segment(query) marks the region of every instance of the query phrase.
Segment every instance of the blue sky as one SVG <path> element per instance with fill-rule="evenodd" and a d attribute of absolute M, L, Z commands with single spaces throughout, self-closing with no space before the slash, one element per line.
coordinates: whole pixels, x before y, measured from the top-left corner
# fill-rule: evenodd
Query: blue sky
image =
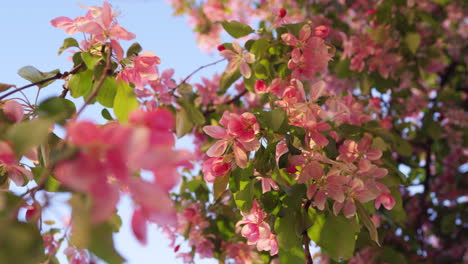
<path fill-rule="evenodd" d="M 50 20 L 59 16 L 75 17 L 84 14 L 85 10 L 79 7 L 75 1 L 53 0 L 15 0 L 2 3 L 2 14 L 0 18 L 0 32 L 1 36 L 0 47 L 0 82 L 14 84 L 21 86 L 28 83 L 17 75 L 17 70 L 26 65 L 31 65 L 42 71 L 47 71 L 59 68 L 62 72 L 69 70 L 73 64 L 67 60 L 68 53 L 64 52 L 61 56 L 57 56 L 57 51 L 64 39 L 68 37 L 63 31 L 50 26 Z M 177 80 L 185 77 L 196 68 L 219 59 L 218 55 L 209 55 L 201 52 L 196 45 L 191 29 L 186 23 L 186 19 L 181 17 L 172 17 L 172 8 L 163 0 L 115 0 L 109 2 L 121 12 L 120 23 L 123 27 L 137 35 L 137 41 L 141 44 L 144 50 L 152 51 L 161 58 L 161 70 L 172 68 L 176 69 L 175 76 Z M 140 246 L 131 233 L 129 221 L 132 212 L 130 199 L 123 198 L 119 207 L 119 213 L 122 217 L 123 223 L 121 231 L 116 237 L 116 246 L 119 252 L 127 259 L 128 263 L 148 264 L 157 263 L 182 263 L 176 259 L 172 249 L 168 248 L 169 241 L 162 236 L 153 224 L 149 229 L 149 242 L 146 247 Z M 48 96 L 60 94 L 62 82 L 58 81 L 52 85 L 42 90 L 39 102 Z M 198 80 L 200 76 L 211 76 L 214 72 L 223 70 L 226 65 L 220 64 L 200 71 L 192 80 Z M 48 213 L 51 218 L 67 213 L 67 208 L 63 205 L 66 200 L 62 197 L 61 202 L 57 201 L 54 211 Z M 100 120 L 100 107 L 89 107 L 82 116 L 87 119 Z M 86 5 L 101 5 L 103 1 L 94 1 L 84 0 L 79 2 Z M 32 88 L 26 92 L 29 99 L 34 100 L 36 88 Z M 178 143 L 180 147 L 190 147 L 186 140 Z M 195 263 L 217 263 L 214 261 L 198 261 Z M 134 42 L 123 43 L 125 47 Z M 82 101 L 77 101 L 77 105 L 81 105 Z M 80 39 L 80 34 L 74 38 Z"/>

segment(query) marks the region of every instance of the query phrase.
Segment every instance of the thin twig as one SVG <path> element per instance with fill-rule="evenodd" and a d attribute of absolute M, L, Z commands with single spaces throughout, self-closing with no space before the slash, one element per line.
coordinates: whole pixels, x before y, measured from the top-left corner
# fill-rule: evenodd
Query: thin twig
<path fill-rule="evenodd" d="M 0 97 L 0 101 L 11 95 L 17 92 L 19 92 L 23 90 L 37 85 L 41 85 L 50 81 L 60 79 L 66 78 L 68 75 L 76 73 L 84 64 L 80 63 L 71 70 L 70 72 L 58 73 L 52 77 L 33 83 L 17 88 L 5 94 Z"/>
<path fill-rule="evenodd" d="M 96 85 L 90 95 L 85 101 L 83 105 L 75 115 L 76 116 L 72 119 L 76 119 L 83 111 L 86 107 L 97 95 L 105 80 L 109 75 L 109 73 L 111 69 L 111 56 L 112 50 L 110 46 L 108 46 L 108 53 L 106 59 L 106 64 L 102 74 Z"/>
<path fill-rule="evenodd" d="M 227 101 L 222 103 L 222 104 L 226 104 L 228 105 L 236 102 L 240 100 L 242 97 L 244 95 L 249 91 L 246 89 L 231 99 Z M 204 110 L 204 115 L 210 114 L 216 111 L 214 109 L 210 109 L 205 111 Z"/>
<path fill-rule="evenodd" d="M 182 85 L 186 83 L 191 77 L 199 71 L 207 67 L 209 67 L 217 64 L 227 59 L 225 58 L 218 60 L 214 62 L 201 66 L 192 72 L 185 78 L 183 80 L 176 88 L 178 88 Z"/>

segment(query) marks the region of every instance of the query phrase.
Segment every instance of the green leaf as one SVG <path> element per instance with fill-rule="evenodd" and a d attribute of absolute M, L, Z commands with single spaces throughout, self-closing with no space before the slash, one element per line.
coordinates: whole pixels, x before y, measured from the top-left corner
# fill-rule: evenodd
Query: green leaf
<path fill-rule="evenodd" d="M 36 119 L 30 120 L 23 122 L 11 127 L 8 131 L 7 134 L 8 139 L 13 143 L 13 147 L 18 157 L 22 156 L 41 144 L 46 141 L 50 129 L 54 122 L 48 119 L 38 118 Z"/>
<path fill-rule="evenodd" d="M 117 83 L 117 91 L 116 95 L 114 99 L 114 113 L 119 120 L 126 122 L 128 118 L 129 113 L 139 107 L 139 103 L 133 90 L 125 81 L 121 81 Z"/>
<path fill-rule="evenodd" d="M 129 47 L 126 53 L 127 58 L 128 57 L 137 56 L 142 50 L 142 48 L 139 43 L 135 42 Z"/>
<path fill-rule="evenodd" d="M 228 34 L 235 38 L 238 38 L 246 36 L 249 34 L 254 32 L 254 31 L 250 26 L 237 21 L 233 21 L 227 22 L 229 21 L 222 21 L 221 24 Z"/>
<path fill-rule="evenodd" d="M 364 95 L 368 95 L 373 84 L 372 80 L 369 78 L 370 77 L 366 75 L 362 77 L 360 83 L 361 93 Z"/>
<path fill-rule="evenodd" d="M 290 264 L 305 263 L 305 257 L 303 249 L 302 240 L 302 234 L 297 234 L 297 225 L 301 222 L 298 219 L 297 210 L 286 210 L 282 217 L 277 217 L 275 223 L 275 231 L 276 231 L 279 250 L 279 258 L 281 264 Z"/>
<path fill-rule="evenodd" d="M 68 87 L 71 92 L 72 97 L 77 98 L 82 96 L 86 96 L 91 92 L 93 79 L 93 71 L 89 70 L 87 70 L 72 75 L 68 83 Z"/>
<path fill-rule="evenodd" d="M 380 255 L 378 263 L 398 264 L 404 264 L 408 263 L 405 258 L 404 255 L 394 249 L 390 247 L 385 247 Z"/>
<path fill-rule="evenodd" d="M 344 123 L 338 127 L 338 131 L 340 135 L 340 136 L 351 139 L 356 140 L 360 139 L 360 138 L 362 135 L 363 131 L 362 127 L 357 126 L 346 123 Z"/>
<path fill-rule="evenodd" d="M 213 187 L 214 191 L 214 201 L 218 200 L 224 192 L 225 191 L 228 184 L 229 180 L 230 173 L 226 173 L 228 174 L 218 177 L 216 177 Z"/>
<path fill-rule="evenodd" d="M 46 258 L 44 254 L 44 244 L 40 233 L 36 226 L 32 224 L 22 223 L 15 220 L 2 219 L 0 222 L 0 263 L 26 263 L 24 264 L 42 263 Z M 4 198 L 3 193 L 1 198 Z"/>
<path fill-rule="evenodd" d="M 402 195 L 397 187 L 392 187 L 390 188 L 391 194 L 395 199 L 395 205 L 388 213 L 393 221 L 402 226 L 403 226 L 406 220 L 407 216 L 405 209 L 403 207 Z"/>
<path fill-rule="evenodd" d="M 31 66 L 26 66 L 18 70 L 18 75 L 32 83 L 36 83 L 53 77 L 57 75 L 60 71 L 58 69 L 48 72 L 42 72 L 36 69 L 35 67 Z M 52 80 L 37 86 L 40 88 L 46 87 L 47 86 L 53 82 L 55 80 Z"/>
<path fill-rule="evenodd" d="M 232 172 L 230 179 L 229 187 L 233 194 L 236 205 L 241 211 L 246 212 L 250 211 L 254 195 L 254 181 L 249 177 L 253 177 L 254 170 L 253 166 L 249 164 L 248 168 L 242 169 L 238 168 Z"/>
<path fill-rule="evenodd" d="M 350 69 L 350 60 L 348 59 L 344 59 L 346 60 L 341 60 L 336 64 L 335 71 L 338 77 L 342 79 L 343 79 L 347 78 L 351 76 L 352 72 Z"/>
<path fill-rule="evenodd" d="M 115 78 L 108 76 L 104 81 L 97 94 L 96 99 L 100 104 L 106 107 L 111 108 L 113 107 L 114 101 L 116 95 L 117 89 L 117 83 L 115 79 Z"/>
<path fill-rule="evenodd" d="M 189 116 L 184 108 L 181 108 L 180 110 L 176 112 L 176 134 L 178 138 L 180 138 L 191 131 L 193 127 L 193 123 Z"/>
<path fill-rule="evenodd" d="M 334 261 L 340 261 L 349 259 L 353 256 L 355 245 L 355 235 L 360 229 L 359 224 L 357 224 L 354 218 L 348 219 L 342 216 L 334 216 L 332 213 L 325 217 L 323 214 L 319 214 L 312 209 L 311 208 L 309 216 L 313 223 L 307 232 L 311 240 L 317 243 L 325 253 L 327 253 Z"/>
<path fill-rule="evenodd" d="M 250 52 L 254 54 L 256 59 L 260 59 L 268 50 L 270 46 L 269 43 L 266 39 L 262 38 L 261 38 L 257 40 L 256 39 L 252 46 L 250 50 Z"/>
<path fill-rule="evenodd" d="M 355 203 L 358 216 L 360 221 L 362 222 L 369 232 L 370 236 L 370 238 L 380 246 L 377 229 L 371 220 L 370 216 L 369 215 L 363 206 L 359 201 L 355 200 Z"/>
<path fill-rule="evenodd" d="M 45 100 L 38 106 L 37 111 L 39 117 L 44 118 L 49 118 L 62 124 L 66 119 L 71 118 L 76 111 L 75 104 L 69 100 L 59 97 L 52 97 Z"/>
<path fill-rule="evenodd" d="M 82 52 L 81 55 L 82 59 L 86 66 L 89 70 L 93 70 L 96 65 L 101 59 L 101 57 L 97 56 L 94 55 L 88 52 Z"/>
<path fill-rule="evenodd" d="M 7 90 L 12 87 L 16 87 L 15 85 L 3 83 L 0 83 L 0 92 L 6 91 Z"/>
<path fill-rule="evenodd" d="M 279 130 L 283 123 L 286 119 L 286 113 L 283 109 L 279 108 L 277 108 L 271 111 L 271 128 L 276 132 Z"/>
<path fill-rule="evenodd" d="M 195 124 L 201 125 L 205 124 L 205 118 L 203 114 L 195 105 L 184 98 L 179 98 L 177 101 L 179 104 L 180 105 L 185 109 L 188 116 Z"/>
<path fill-rule="evenodd" d="M 299 22 L 301 23 L 289 24 L 283 24 L 282 26 L 288 29 L 289 32 L 293 34 L 296 38 L 299 38 L 299 33 L 302 28 L 305 24 L 308 24 L 305 22 Z"/>
<path fill-rule="evenodd" d="M 408 33 L 405 37 L 405 42 L 409 49 L 413 54 L 416 54 L 421 42 L 421 38 L 419 34 L 420 33 L 414 32 L 410 32 L 412 33 Z"/>
<path fill-rule="evenodd" d="M 114 248 L 113 233 L 113 226 L 109 223 L 106 222 L 96 227 L 92 228 L 89 249 L 92 252 L 97 256 L 110 264 L 119 264 L 125 261 Z"/>
<path fill-rule="evenodd" d="M 399 136 L 395 135 L 394 136 L 394 146 L 396 151 L 401 155 L 405 157 L 408 157 L 412 155 L 413 153 L 413 152 L 411 144 L 404 139 Z"/>
<path fill-rule="evenodd" d="M 114 120 L 109 111 L 107 110 L 109 109 L 103 108 L 101 112 L 102 117 L 106 119 L 107 120 L 111 121 Z"/>
<path fill-rule="evenodd" d="M 58 51 L 58 55 L 61 55 L 64 50 L 67 49 L 71 47 L 79 47 L 79 44 L 76 39 L 70 37 L 65 39 L 62 45 L 59 49 Z"/>
<path fill-rule="evenodd" d="M 446 5 L 452 2 L 454 0 L 429 0 L 432 2 L 442 5 Z"/>
<path fill-rule="evenodd" d="M 239 70 L 235 70 L 237 71 L 231 72 L 232 73 L 225 72 L 221 75 L 220 82 L 220 89 L 218 92 L 219 96 L 220 95 L 224 94 L 229 87 L 236 81 L 241 77 Z"/>
<path fill-rule="evenodd" d="M 439 122 L 435 122 L 434 120 L 430 120 L 430 121 L 427 126 L 427 132 L 430 137 L 434 140 L 438 140 L 443 131 L 443 129 Z"/>
<path fill-rule="evenodd" d="M 48 192 L 55 192 L 59 190 L 60 184 L 52 175 L 48 175 L 47 178 L 46 182 L 44 186 L 44 190 Z M 45 168 L 41 167 L 32 167 L 31 170 L 34 176 L 34 178 L 36 182 L 42 177 L 43 177 L 43 173 L 45 172 Z"/>

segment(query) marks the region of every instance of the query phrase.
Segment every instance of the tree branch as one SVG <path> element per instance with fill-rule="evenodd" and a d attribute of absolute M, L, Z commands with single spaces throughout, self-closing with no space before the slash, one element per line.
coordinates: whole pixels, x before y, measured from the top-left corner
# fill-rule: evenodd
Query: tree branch
<path fill-rule="evenodd" d="M 227 101 L 222 103 L 223 104 L 231 104 L 236 102 L 240 100 L 242 96 L 246 94 L 248 91 L 247 89 L 243 91 L 237 95 L 233 98 Z M 205 111 L 204 110 L 204 115 L 210 114 L 216 111 L 214 109 L 210 109 Z"/>
<path fill-rule="evenodd" d="M 176 88 L 178 88 L 182 85 L 186 83 L 191 77 L 199 71 L 207 67 L 209 67 L 218 64 L 218 63 L 223 61 L 227 59 L 224 58 L 219 60 L 218 60 L 214 62 L 201 66 L 200 67 L 196 69 L 187 76 L 183 80 Z"/>
<path fill-rule="evenodd" d="M 53 80 L 62 79 L 66 78 L 68 76 L 77 72 L 83 65 L 83 63 L 81 63 L 79 64 L 70 70 L 70 72 L 58 73 L 54 76 L 40 81 L 23 86 L 16 89 L 5 94 L 0 97 L 0 100 L 2 100 L 11 95 L 15 93 L 34 86 L 43 84 Z"/>

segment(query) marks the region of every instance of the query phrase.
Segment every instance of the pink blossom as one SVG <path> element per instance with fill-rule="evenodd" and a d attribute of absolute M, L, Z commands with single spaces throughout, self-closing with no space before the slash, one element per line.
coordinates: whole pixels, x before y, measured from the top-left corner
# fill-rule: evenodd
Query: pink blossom
<path fill-rule="evenodd" d="M 328 52 L 328 48 L 325 44 L 324 39 L 316 37 L 311 37 L 307 42 L 306 46 L 303 52 L 304 56 L 304 71 L 303 76 L 308 79 L 313 80 L 317 72 L 324 73 L 327 71 L 328 62 L 331 60 L 333 55 Z"/>
<path fill-rule="evenodd" d="M 260 256 L 255 252 L 253 247 L 242 242 L 233 243 L 231 242 L 223 242 L 221 248 L 223 248 L 226 253 L 227 259 L 232 259 L 236 262 L 234 263 L 243 264 L 252 264 L 256 263 L 261 262 Z"/>
<path fill-rule="evenodd" d="M 255 92 L 261 94 L 261 93 L 265 93 L 267 90 L 267 85 L 264 81 L 260 80 L 256 80 L 255 84 L 254 85 Z"/>
<path fill-rule="evenodd" d="M 269 178 L 260 177 L 262 188 L 262 193 L 265 193 L 271 191 L 272 189 L 276 191 L 280 190 L 278 185 L 273 179 Z"/>
<path fill-rule="evenodd" d="M 146 245 L 147 241 L 147 225 L 146 220 L 143 214 L 140 210 L 136 209 L 138 210 L 134 210 L 131 222 L 132 230 L 135 236 L 141 244 Z"/>
<path fill-rule="evenodd" d="M 211 183 L 213 183 L 216 177 L 218 177 L 226 175 L 230 170 L 232 166 L 230 163 L 226 163 L 222 157 L 214 157 L 216 158 L 211 158 L 207 160 L 203 163 L 202 169 L 204 176 L 205 181 Z"/>
<path fill-rule="evenodd" d="M 212 78 L 211 80 L 203 77 L 202 80 L 202 84 L 198 83 L 194 85 L 197 87 L 197 92 L 198 94 L 201 98 L 201 104 L 205 106 L 206 106 L 213 103 L 213 104 L 217 104 L 221 103 L 220 98 L 217 94 L 217 93 L 219 89 L 220 76 L 219 74 L 215 74 Z"/>
<path fill-rule="evenodd" d="M 291 52 L 293 57 L 298 56 L 300 56 L 300 54 L 305 48 L 307 44 L 307 42 L 311 35 L 311 29 L 309 25 L 305 24 L 301 29 L 299 33 L 299 38 L 297 38 L 291 33 L 286 33 L 281 35 L 282 40 L 288 45 L 294 47 L 293 51 Z"/>
<path fill-rule="evenodd" d="M 24 175 L 30 180 L 34 179 L 32 173 L 24 168 L 18 165 L 17 159 L 10 144 L 6 142 L 0 141 L 0 171 L 5 172 L 12 181 L 18 186 L 22 186 L 24 183 Z"/>
<path fill-rule="evenodd" d="M 247 238 L 247 244 L 252 245 L 256 245 L 258 251 L 270 251 L 270 255 L 274 255 L 278 253 L 278 245 L 275 236 L 271 232 L 270 226 L 264 221 L 266 215 L 259 206 L 257 201 L 252 202 L 252 208 L 249 214 L 241 212 L 243 219 L 237 222 L 236 226 L 244 225 L 241 230 L 242 236 Z"/>
<path fill-rule="evenodd" d="M 241 46 L 237 42 L 233 42 L 232 44 L 234 51 L 227 49 L 220 52 L 220 55 L 228 59 L 228 64 L 226 68 L 226 72 L 231 73 L 235 71 L 235 70 L 239 68 L 241 73 L 246 79 L 250 78 L 251 74 L 251 70 L 248 64 L 255 62 L 255 55 L 249 52 L 243 53 Z"/>
<path fill-rule="evenodd" d="M 8 120 L 14 123 L 16 123 L 20 122 L 23 118 L 24 114 L 24 110 L 22 106 L 17 102 L 13 100 L 10 100 L 6 101 L 2 108 L 3 111 Z"/>
<path fill-rule="evenodd" d="M 137 56 L 133 58 L 133 67 L 129 67 L 125 69 L 119 73 L 118 78 L 128 83 L 132 83 L 141 90 L 149 83 L 158 79 L 158 73 L 156 65 L 160 64 L 160 59 L 154 53 L 150 52 L 142 52 Z"/>
<path fill-rule="evenodd" d="M 328 26 L 322 25 L 321 25 L 314 28 L 314 36 L 321 38 L 325 38 L 329 33 L 330 30 Z"/>
<path fill-rule="evenodd" d="M 375 201 L 375 208 L 377 209 L 382 205 L 388 210 L 390 210 L 395 206 L 396 202 L 393 196 L 389 193 L 383 193 L 379 195 Z"/>
<path fill-rule="evenodd" d="M 260 146 L 258 139 L 255 138 L 260 129 L 259 125 L 254 115 L 250 113 L 244 113 L 239 115 L 225 111 L 220 122 L 225 128 L 217 126 L 205 126 L 203 129 L 205 133 L 214 138 L 221 139 L 213 144 L 207 151 L 207 155 L 211 157 L 218 157 L 222 156 L 228 147 L 232 146 L 233 151 L 237 165 L 242 168 L 245 168 L 248 158 L 246 152 L 257 150 Z"/>
<path fill-rule="evenodd" d="M 372 140 L 372 136 L 370 134 L 366 133 L 360 141 L 359 144 L 354 141 L 350 140 L 345 140 L 345 142 L 339 147 L 340 159 L 346 162 L 353 162 L 360 157 L 371 160 L 379 160 L 382 155 L 382 151 L 378 149 L 371 147 Z"/>

